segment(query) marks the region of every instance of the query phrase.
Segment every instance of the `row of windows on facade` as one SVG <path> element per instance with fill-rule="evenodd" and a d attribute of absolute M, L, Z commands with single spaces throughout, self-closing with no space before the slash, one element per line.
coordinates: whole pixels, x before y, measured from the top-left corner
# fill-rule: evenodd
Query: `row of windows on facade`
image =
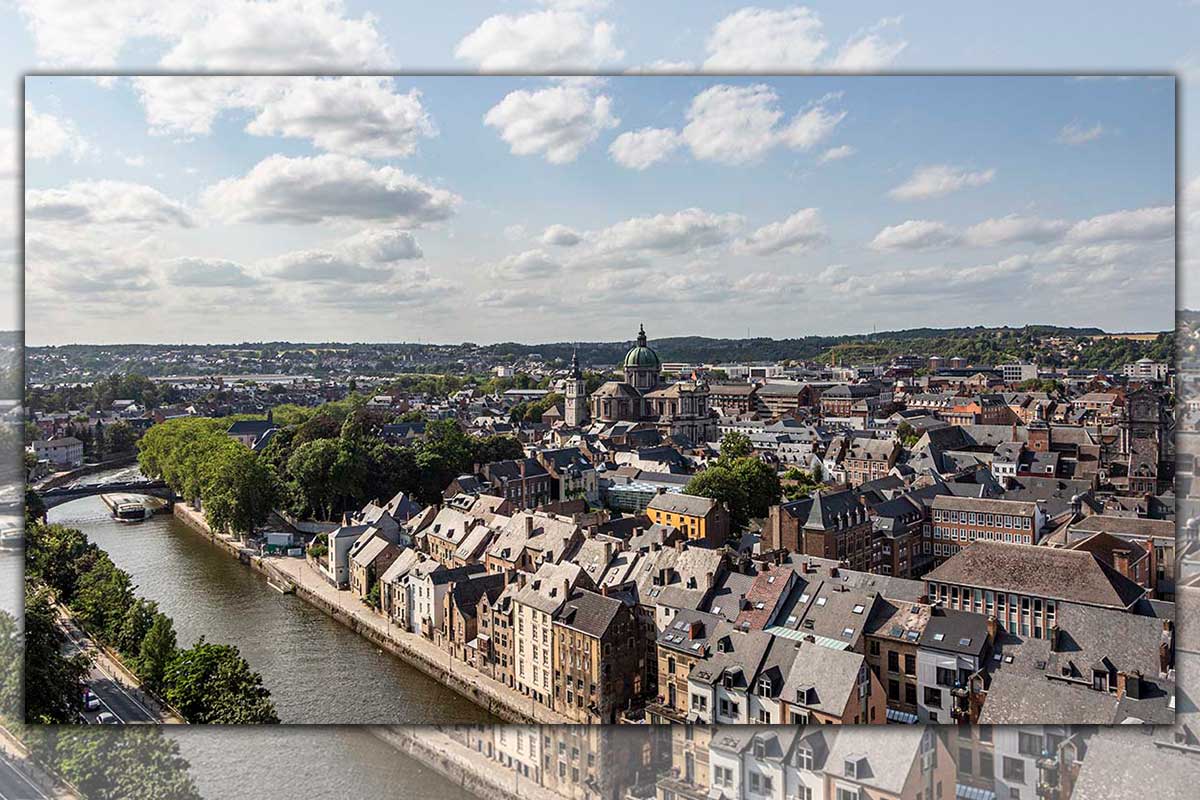
<path fill-rule="evenodd" d="M 950 522 L 975 525 L 983 525 L 1015 529 L 1032 529 L 1032 517 L 978 512 L 971 512 L 948 510 L 934 510 L 933 515 L 934 521 Z"/>

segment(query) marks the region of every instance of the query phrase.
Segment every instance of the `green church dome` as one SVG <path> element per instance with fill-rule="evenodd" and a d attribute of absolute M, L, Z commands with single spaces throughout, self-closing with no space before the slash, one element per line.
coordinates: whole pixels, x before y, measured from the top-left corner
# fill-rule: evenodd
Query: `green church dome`
<path fill-rule="evenodd" d="M 636 345 L 628 351 L 623 360 L 623 367 L 628 368 L 651 368 L 657 370 L 661 367 L 660 359 L 654 350 L 648 347 L 644 326 L 640 326 Z"/>

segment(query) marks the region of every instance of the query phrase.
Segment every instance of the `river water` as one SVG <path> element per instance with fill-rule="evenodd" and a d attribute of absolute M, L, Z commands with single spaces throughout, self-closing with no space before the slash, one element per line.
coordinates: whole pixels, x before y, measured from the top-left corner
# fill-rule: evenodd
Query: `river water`
<path fill-rule="evenodd" d="M 130 573 L 140 595 L 157 602 L 161 610 L 173 618 L 180 646 L 190 645 L 203 635 L 209 641 L 236 645 L 253 669 L 261 673 L 283 723 L 352 724 L 484 723 L 497 721 L 484 710 L 395 657 L 379 649 L 294 596 L 277 593 L 265 580 L 169 515 L 161 514 L 134 525 L 114 522 L 99 497 L 89 497 L 51 509 L 48 520 L 78 528 L 109 554 L 118 566 Z"/>

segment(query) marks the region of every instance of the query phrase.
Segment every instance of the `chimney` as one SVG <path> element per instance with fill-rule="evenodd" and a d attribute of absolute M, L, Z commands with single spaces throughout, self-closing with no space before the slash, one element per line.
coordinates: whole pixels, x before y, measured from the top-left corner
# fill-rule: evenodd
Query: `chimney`
<path fill-rule="evenodd" d="M 525 525 L 525 532 L 527 536 L 532 535 L 534 528 L 534 520 L 531 514 L 524 517 Z"/>
<path fill-rule="evenodd" d="M 1130 568 L 1129 564 L 1130 550 L 1126 549 L 1113 550 L 1113 567 L 1122 575 L 1128 578 L 1130 577 Z"/>
<path fill-rule="evenodd" d="M 1050 644 L 1050 648 L 1051 652 L 1057 652 L 1060 646 L 1061 630 L 1057 624 L 1050 627 L 1047 633 Z"/>
<path fill-rule="evenodd" d="M 674 548 L 677 552 L 682 552 L 683 548 L 683 538 L 676 538 L 673 544 Z"/>
<path fill-rule="evenodd" d="M 1132 699 L 1141 699 L 1141 674 L 1137 671 L 1119 671 L 1117 677 L 1117 694 L 1118 700 L 1127 696 Z"/>
<path fill-rule="evenodd" d="M 987 617 L 986 623 L 987 637 L 990 642 L 995 642 L 999 631 L 998 620 L 994 614 Z"/>

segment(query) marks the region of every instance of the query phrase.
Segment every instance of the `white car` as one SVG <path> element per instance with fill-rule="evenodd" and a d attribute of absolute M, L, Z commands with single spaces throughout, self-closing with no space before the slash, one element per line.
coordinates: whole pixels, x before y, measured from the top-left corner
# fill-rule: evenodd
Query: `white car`
<path fill-rule="evenodd" d="M 100 713 L 95 720 L 99 724 L 111 724 L 109 725 L 121 724 L 119 719 L 113 714 L 110 712 L 106 711 Z"/>
<path fill-rule="evenodd" d="M 83 705 L 85 710 L 90 711 L 94 711 L 99 709 L 101 705 L 99 697 L 90 689 L 85 689 L 83 697 Z"/>

